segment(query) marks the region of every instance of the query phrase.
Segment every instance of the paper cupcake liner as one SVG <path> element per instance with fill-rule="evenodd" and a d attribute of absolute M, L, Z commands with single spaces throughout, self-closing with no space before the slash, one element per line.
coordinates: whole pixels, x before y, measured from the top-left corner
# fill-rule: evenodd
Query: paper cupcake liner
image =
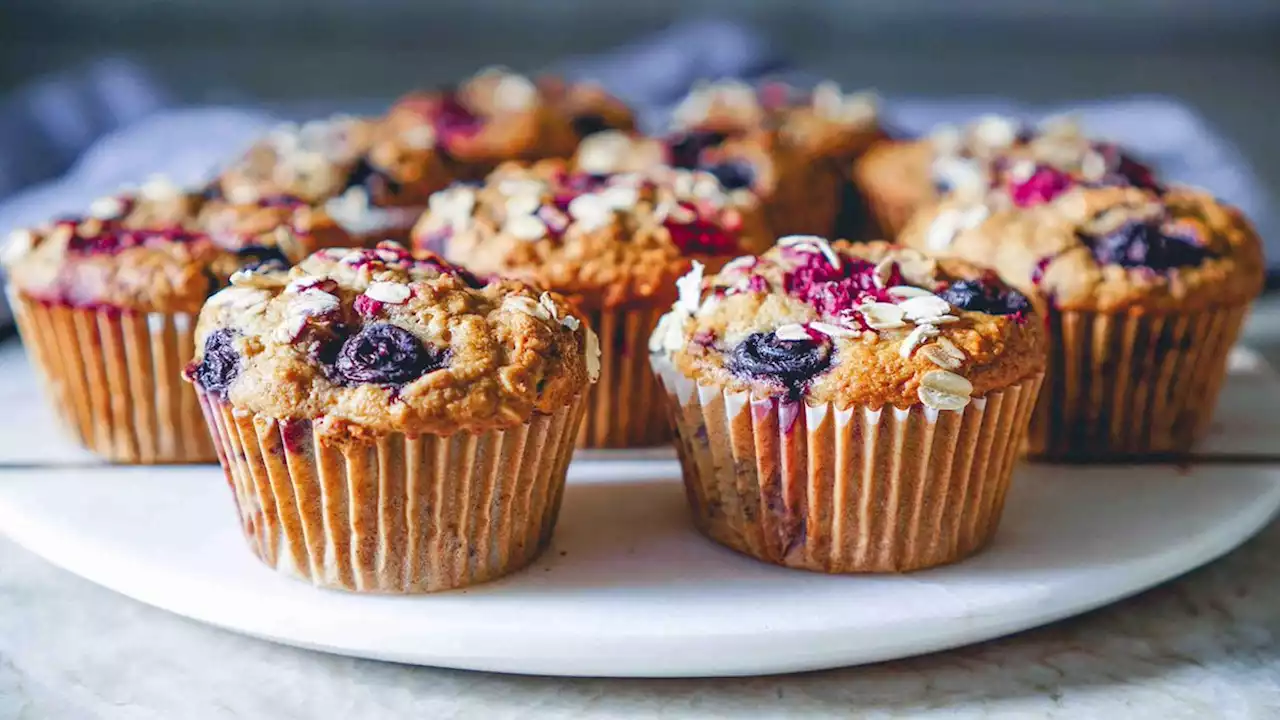
<path fill-rule="evenodd" d="M 1032 422 L 1027 451 L 1032 455 L 1053 460 L 1139 459 L 1184 455 L 1206 434 L 1227 369 L 1228 355 L 1240 332 L 1249 307 L 1243 306 L 1206 312 L 1169 315 L 1106 314 L 1079 312 L 1053 312 L 1048 319 L 1051 340 L 1047 381 Z"/>
<path fill-rule="evenodd" d="M 362 592 L 425 593 L 469 586 L 495 579 L 527 566 L 549 542 L 559 509 L 570 456 L 584 405 L 581 399 L 552 415 L 535 415 L 529 422 L 514 428 L 476 434 L 461 432 L 446 436 L 387 433 L 371 437 L 345 436 L 338 438 L 317 433 L 308 421 L 283 421 L 238 409 L 201 391 L 200 396 L 250 549 L 268 566 L 321 587 Z"/>
<path fill-rule="evenodd" d="M 713 540 L 759 560 L 789 567 L 829 573 L 906 572 L 955 562 L 981 549 L 997 530 L 1012 472 L 1041 380 L 1039 376 L 974 400 L 961 412 L 938 412 L 918 405 L 905 410 L 856 407 L 842 411 L 829 404 L 813 407 L 774 399 L 752 400 L 744 393 L 725 393 L 721 389 L 696 385 L 663 359 L 656 360 L 676 427 L 677 447 L 690 506 L 697 529 Z"/>
<path fill-rule="evenodd" d="M 648 348 L 649 339 L 659 319 L 669 307 L 656 308 L 641 308 L 616 311 L 595 311 L 588 313 L 588 320 L 600 338 L 601 368 L 599 379 L 590 392 L 587 403 L 586 417 L 578 438 L 578 446 L 584 448 L 621 448 L 644 447 L 662 444 L 670 439 L 671 433 L 666 414 L 662 406 L 662 391 L 649 363 Z"/>
<path fill-rule="evenodd" d="M 182 378 L 182 370 L 193 357 L 195 316 L 187 314 L 121 312 L 117 309 L 84 309 L 36 301 L 11 292 L 10 299 L 24 344 L 61 422 L 86 448 L 116 463 L 140 464 L 214 462 L 216 454 L 194 393 Z"/>

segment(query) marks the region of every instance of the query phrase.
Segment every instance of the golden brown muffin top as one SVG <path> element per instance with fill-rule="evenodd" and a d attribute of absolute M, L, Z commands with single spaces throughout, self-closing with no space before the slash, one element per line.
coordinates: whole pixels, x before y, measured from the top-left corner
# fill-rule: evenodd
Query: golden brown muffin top
<path fill-rule="evenodd" d="M 632 129 L 635 120 L 628 108 L 597 85 L 584 83 L 567 84 L 556 78 L 541 78 L 537 81 L 498 66 L 481 71 L 456 88 L 410 93 L 395 103 L 388 114 L 388 119 L 432 128 L 438 145 L 447 156 L 462 163 L 454 168 L 465 179 L 473 179 L 472 169 L 488 170 L 507 160 L 533 160 L 571 155 L 582 136 L 606 129 Z"/>
<path fill-rule="evenodd" d="M 1059 309 L 1082 311 L 1182 312 L 1246 303 L 1260 292 L 1265 278 L 1261 242 L 1248 220 L 1236 209 L 1201 191 L 1177 187 L 1161 192 L 1133 187 L 1080 184 L 1070 176 L 1058 175 L 1025 195 L 1022 205 L 1010 199 L 1010 192 L 991 192 L 984 203 L 952 198 L 916 214 L 898 239 L 905 245 L 983 263 L 995 268 L 1007 282 Z"/>
<path fill-rule="evenodd" d="M 413 231 L 416 246 L 439 252 L 481 276 L 514 277 L 570 295 L 587 308 L 617 308 L 630 305 L 664 304 L 674 298 L 673 281 L 689 269 L 693 258 L 716 264 L 741 253 L 762 251 L 772 240 L 764 227 L 758 199 L 746 190 L 727 192 L 711 174 L 661 168 L 645 173 L 594 175 L 571 171 L 565 161 L 547 160 L 533 165 L 505 164 L 490 175 L 482 188 L 457 185 L 432 197 L 430 208 Z"/>
<path fill-rule="evenodd" d="M 555 413 L 586 391 L 599 372 L 599 346 L 594 334 L 565 298 L 510 280 L 482 284 L 430 253 L 413 255 L 391 242 L 376 249 L 322 252 L 287 272 L 270 270 L 236 274 L 232 286 L 212 296 L 202 312 L 196 331 L 198 352 L 186 375 L 200 388 L 240 409 L 286 420 L 322 420 L 333 433 L 388 432 L 447 434 L 518 426 L 536 413 Z"/>
<path fill-rule="evenodd" d="M 761 256 L 734 260 L 705 282 L 699 267 L 678 281 L 681 296 L 651 337 L 650 350 L 698 383 L 757 398 L 774 397 L 816 405 L 830 403 L 843 410 L 853 406 L 906 408 L 921 402 L 934 410 L 960 410 L 973 399 L 1033 377 L 1046 367 L 1043 323 L 1026 298 L 977 265 L 954 259 L 932 259 L 920 252 L 879 242 L 856 245 L 809 236 L 790 236 Z"/>
<path fill-rule="evenodd" d="M 1064 177 L 1079 183 L 1132 186 L 1147 189 L 1159 189 L 1151 170 L 1113 144 L 1087 137 L 1073 118 L 1066 116 L 1049 118 L 1035 126 L 1007 117 L 990 114 L 963 126 L 941 125 L 921 140 L 879 142 L 855 163 L 854 173 L 862 184 L 872 184 L 908 204 L 922 207 L 947 196 L 976 201 L 985 199 L 990 192 L 1002 195 L 1019 206 L 1034 204 L 1047 192 L 1053 193 Z"/>
<path fill-rule="evenodd" d="M 15 232 L 5 250 L 4 265 L 15 288 L 32 299 L 78 307 L 102 307 L 141 312 L 197 313 L 207 297 L 240 268 L 265 262 L 292 263 L 324 245 L 349 245 L 354 241 L 323 212 L 286 197 L 262 198 L 256 203 L 236 205 L 220 199 L 210 200 L 160 179 L 148 182 L 138 192 L 96 200 L 86 216 L 59 220 L 43 227 Z"/>
<path fill-rule="evenodd" d="M 677 133 L 695 132 L 716 133 L 730 136 L 776 130 L 784 140 L 805 152 L 810 159 L 827 159 L 847 162 L 867 148 L 881 134 L 875 95 L 867 92 L 845 93 L 832 81 L 821 82 L 808 92 L 782 82 L 770 81 L 754 86 L 734 79 L 697 83 L 673 111 L 672 128 Z"/>

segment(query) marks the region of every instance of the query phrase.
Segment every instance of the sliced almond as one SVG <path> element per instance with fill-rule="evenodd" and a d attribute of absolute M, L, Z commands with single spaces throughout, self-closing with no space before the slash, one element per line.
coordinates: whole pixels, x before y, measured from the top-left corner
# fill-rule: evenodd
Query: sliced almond
<path fill-rule="evenodd" d="M 678 293 L 678 299 L 676 305 L 687 313 L 691 315 L 697 312 L 701 304 L 702 285 L 705 267 L 702 263 L 694 260 L 690 271 L 676 281 Z"/>
<path fill-rule="evenodd" d="M 408 285 L 401 283 L 380 281 L 371 283 L 364 294 L 368 297 L 379 302 L 396 305 L 405 303 L 412 294 Z"/>
<path fill-rule="evenodd" d="M 897 263 L 891 258 L 886 258 L 876 265 L 874 269 L 873 279 L 876 287 L 881 288 L 886 287 L 895 267 Z"/>
<path fill-rule="evenodd" d="M 887 288 L 886 292 L 895 297 L 902 298 L 910 298 L 926 296 L 931 296 L 934 294 L 929 291 L 919 287 L 901 285 Z"/>
<path fill-rule="evenodd" d="M 509 296 L 504 299 L 502 306 L 503 309 L 513 312 L 517 312 L 529 315 L 545 321 L 551 320 L 551 316 L 547 309 L 531 298 L 524 296 Z"/>
<path fill-rule="evenodd" d="M 905 317 L 910 320 L 917 321 L 921 318 L 944 315 L 950 312 L 951 308 L 949 303 L 936 295 L 930 294 L 917 296 L 903 300 L 898 306 L 902 310 Z"/>
<path fill-rule="evenodd" d="M 927 360 L 937 366 L 947 370 L 954 370 L 962 366 L 962 361 L 955 358 L 945 351 L 940 345 L 935 342 L 927 345 L 920 349 L 919 354 Z"/>
<path fill-rule="evenodd" d="M 868 326 L 875 330 L 900 328 L 905 326 L 903 320 L 905 313 L 898 304 L 876 302 L 860 306 L 859 310 L 863 315 Z"/>
<path fill-rule="evenodd" d="M 966 353 L 951 340 L 945 337 L 939 337 L 936 341 L 937 345 L 950 356 L 958 360 L 963 361 L 967 357 Z"/>
<path fill-rule="evenodd" d="M 962 376 L 946 370 L 937 370 L 926 373 L 921 379 L 921 387 L 947 394 L 968 396 L 972 393 L 973 387 L 969 380 Z"/>
<path fill-rule="evenodd" d="M 541 219 L 532 215 L 522 215 L 509 218 L 504 227 L 504 231 L 517 238 L 532 241 L 545 237 L 547 233 L 547 226 Z"/>
<path fill-rule="evenodd" d="M 778 340 L 789 341 L 800 341 L 809 340 L 810 336 L 804 326 L 796 323 L 791 323 L 780 326 L 774 330 L 774 335 Z"/>
<path fill-rule="evenodd" d="M 959 317 L 948 314 L 942 314 L 942 315 L 922 317 L 912 320 L 916 323 L 921 324 L 929 324 L 938 325 L 951 323 L 959 321 Z"/>
<path fill-rule="evenodd" d="M 902 358 L 906 359 L 910 358 L 913 352 L 929 338 L 937 336 L 939 332 L 937 328 L 930 325 L 917 325 L 904 339 L 899 348 L 899 353 Z"/>
<path fill-rule="evenodd" d="M 855 338 L 860 336 L 861 332 L 855 329 L 823 322 L 810 322 L 809 328 L 833 338 Z"/>
<path fill-rule="evenodd" d="M 932 409 L 939 410 L 959 411 L 965 408 L 970 402 L 970 397 L 966 395 L 956 395 L 942 392 L 921 386 L 916 394 L 923 404 Z"/>

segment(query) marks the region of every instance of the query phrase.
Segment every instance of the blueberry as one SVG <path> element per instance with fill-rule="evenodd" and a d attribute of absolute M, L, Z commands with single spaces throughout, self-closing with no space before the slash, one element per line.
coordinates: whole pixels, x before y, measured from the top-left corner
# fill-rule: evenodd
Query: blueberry
<path fill-rule="evenodd" d="M 403 385 L 431 371 L 442 367 L 445 359 L 443 355 L 428 350 L 416 336 L 406 330 L 389 324 L 380 323 L 368 325 L 346 340 L 337 354 L 334 366 L 338 377 L 350 384 L 370 383 L 384 385 Z"/>
<path fill-rule="evenodd" d="M 253 245 L 240 248 L 236 254 L 242 261 L 241 268 L 248 270 L 286 270 L 290 264 L 288 259 L 279 248 Z"/>
<path fill-rule="evenodd" d="M 756 333 L 746 337 L 733 349 L 727 363 L 728 369 L 736 374 L 753 378 L 776 380 L 788 388 L 793 396 L 798 396 L 809 381 L 829 367 L 831 362 L 830 343 L 809 340 L 780 340 L 772 333 Z"/>
<path fill-rule="evenodd" d="M 602 115 L 593 113 L 589 113 L 575 116 L 571 119 L 571 124 L 575 133 L 577 134 L 579 138 L 584 138 L 589 135 L 611 129 L 610 125 Z"/>
<path fill-rule="evenodd" d="M 685 169 L 695 169 L 699 166 L 699 162 L 702 152 L 706 149 L 720 144 L 728 137 L 722 133 L 708 131 L 694 130 L 668 138 L 668 143 L 670 158 L 670 164 L 675 167 Z"/>
<path fill-rule="evenodd" d="M 1096 260 L 1102 264 L 1133 268 L 1143 267 L 1159 270 L 1198 265 L 1210 256 L 1209 252 L 1192 237 L 1164 232 L 1158 224 L 1150 222 L 1132 221 L 1103 236 L 1083 236 L 1082 240 L 1090 247 Z"/>
<path fill-rule="evenodd" d="M 221 329 L 213 332 L 205 340 L 202 360 L 193 372 L 196 381 L 204 391 L 225 399 L 230 385 L 240 373 L 240 358 L 234 347 L 233 343 L 236 333 L 230 329 Z"/>
<path fill-rule="evenodd" d="M 731 159 L 703 168 L 718 179 L 722 186 L 727 190 L 750 188 L 754 182 L 756 173 L 753 165 L 749 161 L 738 159 Z"/>
<path fill-rule="evenodd" d="M 401 184 L 384 171 L 374 166 L 365 158 L 361 158 L 352 169 L 348 176 L 344 190 L 359 186 L 365 190 L 370 198 L 375 198 L 400 192 Z"/>
<path fill-rule="evenodd" d="M 957 280 L 938 295 L 953 306 L 959 309 L 996 315 L 1006 315 L 1029 311 L 1031 302 L 1023 295 L 1012 289 L 1001 291 L 991 284 L 978 280 Z"/>

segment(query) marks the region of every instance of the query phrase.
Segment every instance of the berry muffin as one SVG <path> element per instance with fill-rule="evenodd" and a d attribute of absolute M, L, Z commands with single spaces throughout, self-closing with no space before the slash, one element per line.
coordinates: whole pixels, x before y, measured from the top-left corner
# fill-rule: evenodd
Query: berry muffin
<path fill-rule="evenodd" d="M 977 266 L 958 260 L 931 260 L 921 253 L 880 243 L 831 245 L 817 237 L 787 237 L 762 256 L 735 259 L 706 282 L 699 266 L 678 282 L 681 296 L 650 339 L 651 359 L 667 393 L 689 502 L 697 528 L 715 541 L 765 562 L 828 573 L 903 572 L 955 562 L 983 548 L 995 531 L 1045 365 L 1042 323 L 1026 298 Z"/>
<path fill-rule="evenodd" d="M 323 209 L 345 231 L 371 245 L 384 239 L 403 239 L 424 208 L 429 195 L 447 185 L 452 175 L 436 146 L 436 136 L 433 127 L 395 114 L 380 119 L 363 119 L 340 116 L 325 120 L 310 121 L 300 126 L 286 124 L 274 130 L 220 175 L 207 194 L 212 198 L 225 198 L 236 204 L 257 202 L 264 198 L 292 198 Z"/>
<path fill-rule="evenodd" d="M 604 129 L 630 129 L 635 125 L 631 113 L 623 104 L 594 84 L 567 85 L 560 80 L 546 79 L 537 84 L 525 76 L 499 68 L 490 68 L 479 73 L 456 88 L 409 94 L 395 103 L 388 114 L 388 121 L 431 128 L 441 153 L 448 158 L 450 171 L 455 179 L 480 180 L 504 161 L 570 157 L 582 137 Z"/>
<path fill-rule="evenodd" d="M 1017 166 L 1045 167 L 1071 175 L 1083 182 L 1122 183 L 1144 188 L 1156 188 L 1151 171 L 1114 145 L 1088 138 L 1070 117 L 1051 118 L 1035 128 L 1002 116 L 985 116 L 964 127 L 941 126 L 921 140 L 879 142 L 855 163 L 854 180 L 884 235 L 895 238 L 916 210 L 930 206 L 949 194 L 970 200 L 982 198 L 989 190 L 1004 184 L 1003 174 Z M 1034 183 L 1025 188 L 1031 190 L 1038 186 Z"/>
<path fill-rule="evenodd" d="M 321 252 L 287 272 L 268 268 L 236 274 L 232 286 L 208 299 L 196 330 L 197 356 L 186 372 L 205 410 L 250 548 L 266 565 L 321 586 L 362 592 L 419 593 L 462 587 L 494 579 L 528 565 L 550 540 L 587 391 L 599 371 L 597 343 L 589 327 L 564 299 L 516 281 L 482 282 L 429 254 L 415 256 L 388 242 L 375 249 Z"/>
<path fill-rule="evenodd" d="M 224 203 L 204 214 L 202 197 L 158 180 L 146 183 L 137 194 L 103 198 L 93 204 L 87 216 L 59 220 L 45 227 L 13 233 L 3 258 L 18 324 L 34 365 L 41 371 L 48 394 L 63 421 L 87 448 L 113 461 L 132 463 L 211 462 L 216 458 L 193 395 L 180 381 L 182 368 L 192 356 L 194 319 L 206 299 L 239 268 L 268 262 L 279 264 L 298 260 L 322 243 L 343 244 L 344 236 L 321 214 L 298 204 L 267 202 L 239 207 Z"/>
<path fill-rule="evenodd" d="M 493 172 L 481 189 L 458 185 L 432 197 L 431 207 L 413 232 L 418 247 L 434 250 L 482 277 L 515 277 L 566 295 L 581 308 L 602 340 L 602 379 L 589 400 L 581 442 L 584 447 L 635 447 L 660 443 L 669 437 L 656 383 L 642 350 L 659 317 L 675 298 L 673 281 L 689 270 L 695 258 L 714 267 L 743 252 L 761 252 L 770 242 L 756 198 L 746 190 L 726 191 L 711 174 L 661 168 L 645 173 L 610 175 L 571 172 L 563 161 L 546 160 L 529 167 L 510 163 Z"/>
<path fill-rule="evenodd" d="M 574 169 L 587 174 L 650 173 L 662 167 L 713 175 L 727 192 L 748 191 L 759 197 L 766 222 L 772 233 L 778 227 L 814 232 L 828 232 L 838 212 L 838 182 L 833 174 L 805 163 L 803 154 L 774 131 L 731 136 L 720 133 L 697 130 L 656 138 L 616 131 L 601 132 L 584 139 L 574 157 Z"/>
<path fill-rule="evenodd" d="M 1196 189 L 1170 188 L 1163 192 L 1141 188 L 1124 172 L 1089 182 L 1042 164 L 1010 169 L 982 200 L 954 197 L 916 215 L 900 237 L 905 245 L 987 263 L 1044 309 L 1049 331 L 1050 358 L 1045 390 L 1033 421 L 1029 447 L 1031 454 L 1061 460 L 1147 458 L 1185 453 L 1205 434 L 1225 372 L 1228 353 L 1239 333 L 1250 302 L 1261 290 L 1265 276 L 1260 240 L 1246 219 L 1235 209 Z"/>

